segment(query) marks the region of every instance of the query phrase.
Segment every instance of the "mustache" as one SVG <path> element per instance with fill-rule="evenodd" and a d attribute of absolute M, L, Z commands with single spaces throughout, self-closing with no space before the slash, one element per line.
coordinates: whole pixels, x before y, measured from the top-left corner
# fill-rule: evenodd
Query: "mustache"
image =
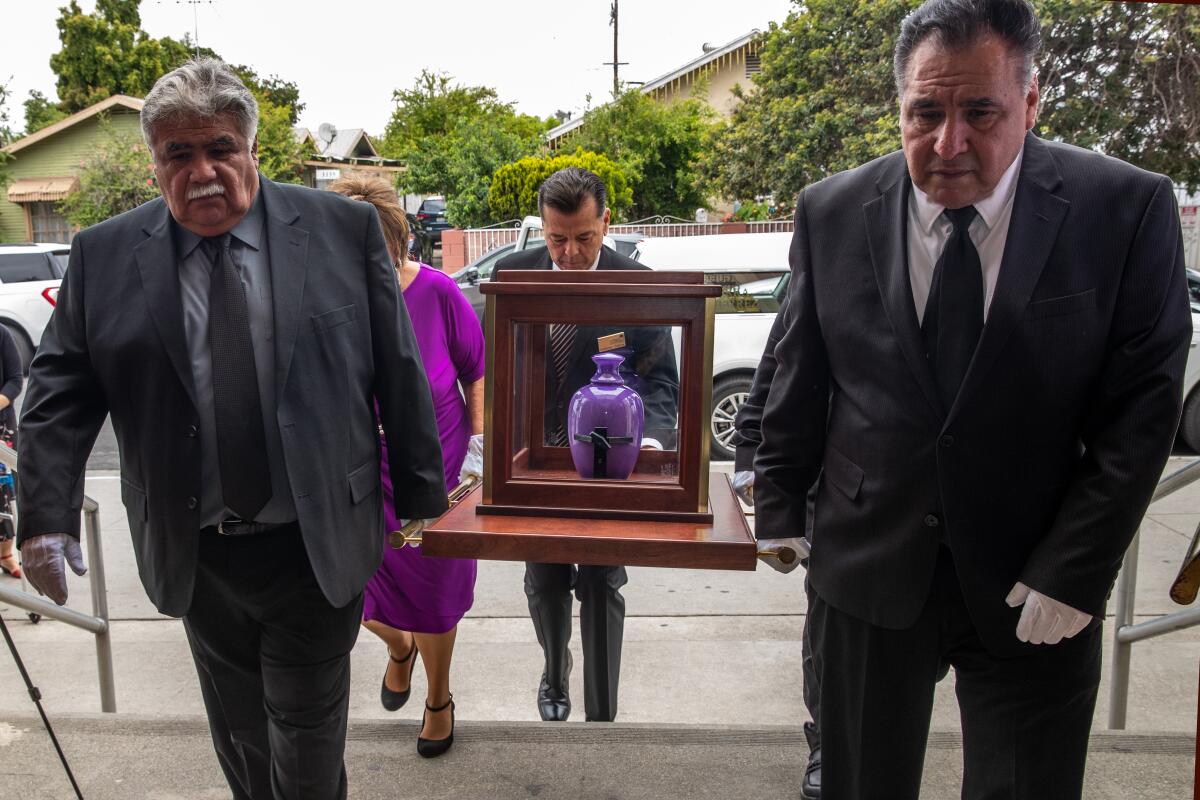
<path fill-rule="evenodd" d="M 216 195 L 225 195 L 225 188 L 221 183 L 217 182 L 189 188 L 186 195 L 186 200 L 190 201 Z"/>

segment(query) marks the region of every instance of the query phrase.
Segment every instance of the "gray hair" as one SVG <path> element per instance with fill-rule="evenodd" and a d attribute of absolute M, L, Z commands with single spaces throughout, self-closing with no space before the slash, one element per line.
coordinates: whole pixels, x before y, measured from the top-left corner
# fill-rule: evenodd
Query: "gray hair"
<path fill-rule="evenodd" d="M 221 115 L 230 115 L 249 144 L 256 137 L 258 122 L 258 105 L 252 94 L 233 70 L 221 60 L 209 57 L 203 57 L 190 60 L 178 68 L 160 77 L 146 96 L 140 116 L 143 137 L 153 150 L 153 134 L 158 125 L 166 121 L 194 118 L 208 119 Z"/>
<path fill-rule="evenodd" d="M 597 209 L 597 217 L 603 215 L 607 200 L 607 191 L 603 180 L 597 175 L 589 170 L 578 167 L 569 167 L 560 170 L 547 177 L 539 189 L 538 198 L 539 213 L 544 215 L 546 205 L 564 214 L 572 214 L 579 210 L 585 198 L 592 197 L 595 201 Z"/>
<path fill-rule="evenodd" d="M 1029 0 L 927 0 L 904 19 L 894 53 L 894 74 L 898 94 L 903 97 L 906 86 L 907 70 L 912 52 L 928 38 L 934 35 L 943 47 L 955 49 L 972 45 L 985 35 L 993 34 L 1006 42 L 1022 56 L 1021 86 L 1027 91 L 1032 81 L 1034 61 L 1043 43 L 1036 13 Z"/>

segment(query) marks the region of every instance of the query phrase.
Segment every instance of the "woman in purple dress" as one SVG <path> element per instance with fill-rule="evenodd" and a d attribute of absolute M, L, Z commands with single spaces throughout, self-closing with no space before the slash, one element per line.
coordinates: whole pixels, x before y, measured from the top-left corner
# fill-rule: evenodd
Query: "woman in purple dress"
<path fill-rule="evenodd" d="M 467 474 L 482 474 L 484 339 L 476 314 L 453 280 L 437 269 L 406 259 L 409 234 L 406 218 L 389 183 L 375 177 L 347 176 L 330 185 L 332 190 L 376 206 L 430 384 L 443 453 L 447 490 L 452 490 Z M 443 754 L 453 742 L 454 706 L 449 687 L 450 666 L 458 622 L 473 603 L 476 561 L 422 556 L 419 548 L 385 546 L 383 563 L 365 588 L 363 625 L 387 643 L 389 659 L 381 687 L 381 703 L 394 712 L 407 702 L 418 651 L 425 668 L 428 686 L 418 752 L 427 758 Z M 386 445 L 383 441 L 381 467 L 387 531 L 399 530 L 403 523 L 394 517 L 392 493 L 405 487 L 393 487 L 388 470 Z"/>

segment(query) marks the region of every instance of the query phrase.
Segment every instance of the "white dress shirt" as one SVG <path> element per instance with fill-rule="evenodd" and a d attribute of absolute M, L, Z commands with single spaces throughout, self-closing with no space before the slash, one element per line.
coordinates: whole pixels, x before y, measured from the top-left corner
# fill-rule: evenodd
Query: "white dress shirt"
<path fill-rule="evenodd" d="M 908 267 L 911 287 L 918 320 L 923 318 L 937 261 L 953 231 L 953 224 L 942 213 L 946 207 L 933 201 L 913 183 L 908 210 Z M 979 254 L 984 280 L 984 317 L 986 321 L 999 273 L 1004 252 L 1023 152 L 1023 147 L 1002 176 L 992 193 L 973 204 L 978 213 L 969 228 L 969 234 Z"/>

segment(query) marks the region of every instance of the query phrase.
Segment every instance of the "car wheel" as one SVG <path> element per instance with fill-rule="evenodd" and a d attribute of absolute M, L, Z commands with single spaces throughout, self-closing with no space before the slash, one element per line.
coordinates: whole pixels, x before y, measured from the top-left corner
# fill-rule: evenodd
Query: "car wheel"
<path fill-rule="evenodd" d="M 712 412 L 710 425 L 712 460 L 733 460 L 735 453 L 735 446 L 734 442 L 736 414 L 748 397 L 752 382 L 750 377 L 737 375 L 719 379 L 715 382 L 712 400 Z"/>
<path fill-rule="evenodd" d="M 33 355 L 34 349 L 31 343 L 23 331 L 19 328 L 11 324 L 5 323 L 0 323 L 8 332 L 14 341 L 19 355 L 23 373 L 27 375 Z"/>
<path fill-rule="evenodd" d="M 1200 390 L 1194 390 L 1184 403 L 1179 433 L 1184 443 L 1194 452 L 1200 454 Z"/>

